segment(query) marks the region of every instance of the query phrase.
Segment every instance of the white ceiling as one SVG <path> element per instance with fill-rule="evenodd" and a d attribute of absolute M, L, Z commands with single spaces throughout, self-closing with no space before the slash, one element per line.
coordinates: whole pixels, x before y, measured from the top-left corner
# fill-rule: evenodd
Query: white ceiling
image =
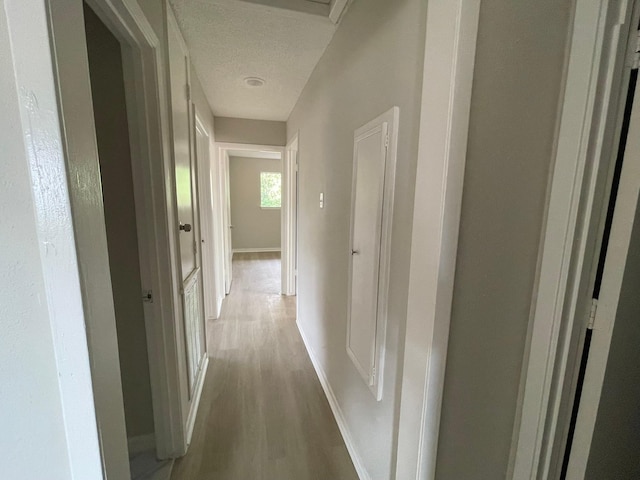
<path fill-rule="evenodd" d="M 270 6 L 263 3 L 279 4 L 282 0 L 170 0 L 190 51 L 192 60 L 215 116 L 270 120 L 287 120 L 308 79 L 335 32 L 336 26 L 322 13 L 328 11 L 329 0 L 286 0 L 299 2 L 301 8 L 322 9 L 320 14 L 311 14 Z M 263 87 L 255 88 L 247 87 L 244 83 L 245 77 L 259 77 L 267 81 Z"/>

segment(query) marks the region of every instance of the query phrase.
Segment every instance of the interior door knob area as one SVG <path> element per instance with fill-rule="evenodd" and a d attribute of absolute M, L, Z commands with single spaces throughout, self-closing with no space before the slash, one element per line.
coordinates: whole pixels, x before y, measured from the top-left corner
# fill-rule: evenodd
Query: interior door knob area
<path fill-rule="evenodd" d="M 357 250 L 352 249 L 351 251 L 351 255 L 358 255 L 360 252 L 361 251 Z"/>
<path fill-rule="evenodd" d="M 187 232 L 191 232 L 192 228 L 192 225 L 188 223 L 184 224 L 180 223 L 179 228 L 180 230 L 189 233 Z"/>

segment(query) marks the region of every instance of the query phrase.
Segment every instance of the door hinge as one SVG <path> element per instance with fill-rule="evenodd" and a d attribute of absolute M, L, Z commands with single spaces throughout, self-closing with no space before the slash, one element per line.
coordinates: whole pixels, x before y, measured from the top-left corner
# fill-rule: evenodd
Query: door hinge
<path fill-rule="evenodd" d="M 598 303 L 598 299 L 594 298 L 593 297 L 592 301 L 589 314 L 589 318 L 587 326 L 588 331 L 589 330 L 593 330 L 594 325 L 596 316 Z"/>
<path fill-rule="evenodd" d="M 630 65 L 632 70 L 638 69 L 640 66 L 640 31 L 639 29 L 636 35 L 635 51 L 634 53 L 631 61 L 631 65 Z"/>
<path fill-rule="evenodd" d="M 374 366 L 371 371 L 370 383 L 373 384 L 375 382 L 376 374 L 376 367 Z"/>
<path fill-rule="evenodd" d="M 389 135 L 387 132 L 385 139 L 385 149 L 387 149 L 388 151 L 389 143 Z"/>
<path fill-rule="evenodd" d="M 190 101 L 191 99 L 191 89 L 189 84 L 186 84 L 186 92 L 187 100 Z"/>
<path fill-rule="evenodd" d="M 153 294 L 152 290 L 143 290 L 142 292 L 142 296 L 143 302 L 149 303 L 153 303 Z"/>

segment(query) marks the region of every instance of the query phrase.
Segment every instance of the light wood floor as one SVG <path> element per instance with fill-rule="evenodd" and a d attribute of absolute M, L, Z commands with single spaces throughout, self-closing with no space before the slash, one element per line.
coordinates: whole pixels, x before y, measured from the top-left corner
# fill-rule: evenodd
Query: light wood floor
<path fill-rule="evenodd" d="M 295 324 L 295 297 L 279 296 L 280 268 L 279 254 L 258 254 L 238 254 L 234 255 L 232 292 L 225 300 L 220 319 L 208 324 L 208 338 L 210 363 L 191 445 L 187 456 L 176 461 L 171 480 L 357 480 L 357 476 L 335 421 Z"/>

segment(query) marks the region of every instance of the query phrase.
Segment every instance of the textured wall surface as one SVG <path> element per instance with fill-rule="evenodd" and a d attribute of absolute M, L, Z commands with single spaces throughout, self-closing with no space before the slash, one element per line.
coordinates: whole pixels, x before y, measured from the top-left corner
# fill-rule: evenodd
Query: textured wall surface
<path fill-rule="evenodd" d="M 44 2 L 25 2 L 18 0 L 0 0 L 0 146 L 0 298 L 0 449 L 2 453 L 2 478 L 7 480 L 36 479 L 66 480 L 72 477 L 94 479 L 103 477 L 95 416 L 87 344 L 87 339 L 69 197 L 66 168 L 61 141 L 59 115 L 48 34 L 48 17 Z"/>

